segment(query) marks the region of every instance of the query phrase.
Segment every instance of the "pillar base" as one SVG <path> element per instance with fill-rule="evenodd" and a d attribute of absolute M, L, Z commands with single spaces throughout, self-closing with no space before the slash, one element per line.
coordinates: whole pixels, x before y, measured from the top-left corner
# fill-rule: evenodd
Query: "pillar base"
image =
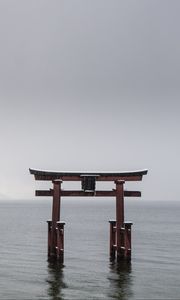
<path fill-rule="evenodd" d="M 109 221 L 110 225 L 110 259 L 113 260 L 117 259 L 117 262 L 124 261 L 124 260 L 129 261 L 131 260 L 131 227 L 133 223 L 131 222 L 125 222 L 121 228 L 120 231 L 121 238 L 120 239 L 121 242 L 118 248 L 117 245 L 117 223 L 115 220 L 111 220 Z"/>
<path fill-rule="evenodd" d="M 60 221 L 56 222 L 56 227 L 54 232 L 52 232 L 52 222 L 50 219 L 48 222 L 47 220 L 48 226 L 48 259 L 50 262 L 54 262 L 57 261 L 61 263 L 65 262 L 64 261 L 64 228 L 65 222 Z M 55 245 L 51 242 L 55 241 Z M 52 235 L 54 234 L 55 236 Z"/>

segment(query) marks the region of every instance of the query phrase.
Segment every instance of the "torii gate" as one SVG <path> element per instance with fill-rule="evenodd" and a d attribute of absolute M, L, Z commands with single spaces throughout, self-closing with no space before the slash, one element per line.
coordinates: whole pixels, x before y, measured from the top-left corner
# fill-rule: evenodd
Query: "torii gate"
<path fill-rule="evenodd" d="M 117 258 L 117 261 L 124 259 L 131 260 L 131 229 L 132 223 L 124 221 L 124 197 L 140 197 L 142 192 L 136 191 L 130 191 L 124 190 L 124 185 L 126 181 L 141 181 L 143 176 L 147 174 L 148 170 L 143 170 L 127 172 L 62 172 L 46 171 L 31 169 L 29 169 L 30 173 L 34 175 L 35 180 L 48 181 L 52 181 L 53 185 L 53 189 L 47 190 L 36 190 L 35 195 L 38 196 L 53 196 L 52 215 L 52 221 L 47 221 L 48 225 L 48 258 L 51 260 L 56 260 L 62 262 L 64 261 L 64 222 L 60 221 L 60 215 L 61 197 L 69 196 L 70 197 L 76 196 L 77 197 L 83 196 L 84 197 L 88 196 L 103 197 L 116 197 L 116 220 L 110 220 L 110 257 L 113 259 Z M 60 187 L 63 181 L 81 181 L 81 190 L 64 190 Z M 109 190 L 96 190 L 96 181 L 110 181 L 115 183 L 115 189 Z"/>

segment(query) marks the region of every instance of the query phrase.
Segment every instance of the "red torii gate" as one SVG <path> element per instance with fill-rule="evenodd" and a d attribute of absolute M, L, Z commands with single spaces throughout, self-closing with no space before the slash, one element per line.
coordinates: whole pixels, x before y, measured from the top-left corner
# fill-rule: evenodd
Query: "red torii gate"
<path fill-rule="evenodd" d="M 46 171 L 31 169 L 29 169 L 30 173 L 34 175 L 35 180 L 46 181 L 52 181 L 53 185 L 53 189 L 47 190 L 36 190 L 35 195 L 38 196 L 53 196 L 52 215 L 52 221 L 47 221 L 48 225 L 48 258 L 51 260 L 56 260 L 62 262 L 64 261 L 64 222 L 60 221 L 60 217 L 61 197 L 72 196 L 78 197 L 82 196 L 84 197 L 88 196 L 103 197 L 116 197 L 116 220 L 110 221 L 110 257 L 113 259 L 117 258 L 117 261 L 124 259 L 131 260 L 131 229 L 132 223 L 124 221 L 124 197 L 140 197 L 142 192 L 136 191 L 128 191 L 124 190 L 124 185 L 126 181 L 141 181 L 143 176 L 147 174 L 148 170 L 143 170 L 127 172 L 62 172 Z M 81 190 L 64 190 L 60 187 L 63 181 L 81 181 Z M 111 190 L 96 190 L 96 181 L 113 181 L 116 188 Z"/>

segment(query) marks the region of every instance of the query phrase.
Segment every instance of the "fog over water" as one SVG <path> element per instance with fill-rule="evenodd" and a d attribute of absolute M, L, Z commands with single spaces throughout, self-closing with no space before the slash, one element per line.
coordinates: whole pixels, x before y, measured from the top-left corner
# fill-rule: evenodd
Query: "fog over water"
<path fill-rule="evenodd" d="M 148 168 L 149 173 L 142 182 L 134 185 L 143 192 L 143 200 L 178 200 L 179 178 L 179 164 L 180 142 L 179 138 L 180 88 L 180 40 L 179 36 L 180 21 L 179 17 L 180 1 L 152 0 L 75 0 L 57 1 L 37 0 L 0 0 L 0 134 L 1 138 L 0 159 L 0 199 L 33 199 L 36 184 L 28 172 L 28 167 L 59 170 L 90 170 L 111 171 L 132 170 Z"/>

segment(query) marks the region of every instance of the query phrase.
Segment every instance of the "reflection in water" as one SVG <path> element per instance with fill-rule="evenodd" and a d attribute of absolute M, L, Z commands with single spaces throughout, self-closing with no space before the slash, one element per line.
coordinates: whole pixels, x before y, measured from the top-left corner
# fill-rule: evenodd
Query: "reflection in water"
<path fill-rule="evenodd" d="M 129 262 L 123 261 L 118 263 L 116 262 L 111 262 L 110 265 L 110 274 L 108 278 L 110 282 L 109 297 L 111 299 L 118 299 L 123 300 L 130 299 L 131 296 L 132 298 L 132 289 L 131 291 L 132 284 L 131 267 L 131 263 Z"/>
<path fill-rule="evenodd" d="M 49 274 L 47 282 L 49 283 L 48 294 L 49 295 L 51 300 L 62 300 L 64 299 L 62 290 L 66 287 L 65 283 L 64 283 L 63 267 L 61 264 L 57 263 L 49 263 L 48 266 L 48 274 Z"/>

